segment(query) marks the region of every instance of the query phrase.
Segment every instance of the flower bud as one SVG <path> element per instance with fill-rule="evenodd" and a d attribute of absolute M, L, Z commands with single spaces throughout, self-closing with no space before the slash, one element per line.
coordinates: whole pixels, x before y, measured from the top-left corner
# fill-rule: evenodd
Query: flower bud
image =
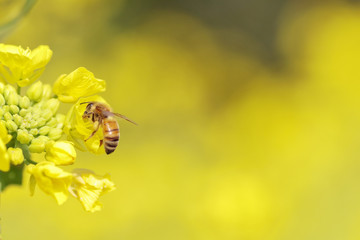
<path fill-rule="evenodd" d="M 11 120 L 7 120 L 5 126 L 6 124 L 6 128 L 11 132 L 13 132 L 17 131 L 18 127 L 16 123 L 15 122 Z"/>
<path fill-rule="evenodd" d="M 61 138 L 63 132 L 62 129 L 54 128 L 52 128 L 48 134 L 48 137 L 53 140 L 57 140 Z"/>
<path fill-rule="evenodd" d="M 6 101 L 5 100 L 4 96 L 1 94 L 0 95 L 0 106 L 4 105 Z"/>
<path fill-rule="evenodd" d="M 42 111 L 42 107 L 44 103 L 45 102 L 41 101 L 35 104 L 31 107 L 31 111 L 34 113 L 36 112 L 40 112 Z"/>
<path fill-rule="evenodd" d="M 41 116 L 47 121 L 51 119 L 53 115 L 53 112 L 49 109 L 45 109 L 45 111 L 44 109 L 42 113 L 41 111 Z"/>
<path fill-rule="evenodd" d="M 43 86 L 43 90 L 42 99 L 49 99 L 52 93 L 52 89 L 51 85 L 47 84 L 44 84 Z"/>
<path fill-rule="evenodd" d="M 21 97 L 19 101 L 19 105 L 21 108 L 25 108 L 25 109 L 29 108 L 30 104 L 30 99 L 26 96 L 22 96 L 24 97 Z"/>
<path fill-rule="evenodd" d="M 26 109 L 21 109 L 19 113 L 19 114 L 21 117 L 25 117 L 28 112 L 28 110 Z"/>
<path fill-rule="evenodd" d="M 9 112 L 5 112 L 4 116 L 4 120 L 6 121 L 14 119 L 13 118 L 13 117 Z"/>
<path fill-rule="evenodd" d="M 4 105 L 3 107 L 2 105 L 2 109 L 5 111 L 3 112 L 9 112 L 9 106 L 8 105 Z"/>
<path fill-rule="evenodd" d="M 48 126 L 44 126 L 39 129 L 39 134 L 42 135 L 47 135 L 49 132 L 51 128 Z"/>
<path fill-rule="evenodd" d="M 5 98 L 6 101 L 8 105 L 17 105 L 19 102 L 19 97 L 17 93 L 15 92 L 10 92 L 7 98 Z"/>
<path fill-rule="evenodd" d="M 33 136 L 38 135 L 39 131 L 38 129 L 34 128 L 30 130 L 29 133 L 33 135 Z"/>
<path fill-rule="evenodd" d="M 14 148 L 10 147 L 7 152 L 8 152 L 10 159 L 11 163 L 14 165 L 18 165 L 22 163 L 23 163 L 24 159 L 23 153 L 21 148 Z"/>
<path fill-rule="evenodd" d="M 0 118 L 3 117 L 3 116 L 5 113 L 3 109 L 1 107 L 0 110 Z"/>
<path fill-rule="evenodd" d="M 29 147 L 29 151 L 32 153 L 40 153 L 44 152 L 46 143 L 47 141 L 43 138 L 37 137 L 39 138 L 34 138 L 31 142 L 30 146 Z"/>
<path fill-rule="evenodd" d="M 38 112 L 33 112 L 32 114 L 32 118 L 36 120 L 40 117 L 41 114 Z"/>
<path fill-rule="evenodd" d="M 50 143 L 46 145 L 46 153 L 45 157 L 47 161 L 53 162 L 57 165 L 69 165 L 74 163 L 76 156 L 76 152 L 74 147 L 72 143 L 68 141 L 60 141 L 56 142 L 50 142 Z"/>
<path fill-rule="evenodd" d="M 53 98 L 48 100 L 47 100 L 43 106 L 42 107 L 43 109 L 47 109 L 51 110 L 54 115 L 57 112 L 60 105 L 60 101 L 57 99 Z"/>
<path fill-rule="evenodd" d="M 27 112 L 25 116 L 24 117 L 26 121 L 30 122 L 32 119 L 32 113 L 31 112 Z"/>
<path fill-rule="evenodd" d="M 17 136 L 17 140 L 22 144 L 28 144 L 33 138 L 33 136 L 29 134 L 26 130 L 18 130 Z"/>
<path fill-rule="evenodd" d="M 41 99 L 43 91 L 43 85 L 41 81 L 39 81 L 31 85 L 29 89 L 28 89 L 26 94 L 29 98 L 29 99 L 34 101 L 39 102 Z"/>
<path fill-rule="evenodd" d="M 14 116 L 13 114 L 13 119 L 15 123 L 19 126 L 22 124 L 23 120 L 23 119 L 20 115 L 16 114 Z"/>
<path fill-rule="evenodd" d="M 8 85 L 5 85 L 3 93 L 5 99 L 7 100 L 9 99 L 9 95 L 12 93 L 15 93 L 16 95 L 16 90 L 12 85 L 6 84 Z"/>
<path fill-rule="evenodd" d="M 12 114 L 16 114 L 19 113 L 20 110 L 18 106 L 16 105 L 10 105 L 9 110 Z"/>
<path fill-rule="evenodd" d="M 57 123 L 56 119 L 55 118 L 51 118 L 46 124 L 46 126 L 52 127 L 56 127 Z"/>
<path fill-rule="evenodd" d="M 42 117 L 40 117 L 40 119 L 39 117 L 37 121 L 38 123 L 37 127 L 41 127 L 45 125 L 46 124 L 46 120 Z"/>
<path fill-rule="evenodd" d="M 30 123 L 30 128 L 36 128 L 38 126 L 38 122 L 35 120 L 31 120 Z"/>

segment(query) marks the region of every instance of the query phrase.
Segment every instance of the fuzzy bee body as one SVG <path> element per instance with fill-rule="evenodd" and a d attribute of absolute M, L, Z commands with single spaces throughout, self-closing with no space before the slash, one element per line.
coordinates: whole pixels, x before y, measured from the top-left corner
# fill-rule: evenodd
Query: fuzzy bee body
<path fill-rule="evenodd" d="M 104 144 L 105 152 L 108 154 L 112 153 L 116 148 L 118 144 L 120 135 L 119 128 L 117 121 L 112 117 L 107 117 L 103 119 L 102 124 L 104 140 Z"/>
<path fill-rule="evenodd" d="M 83 119 L 90 119 L 94 124 L 95 129 L 91 135 L 85 141 L 91 138 L 98 130 L 101 125 L 103 130 L 103 134 L 104 138 L 103 141 L 106 154 L 109 154 L 115 151 L 115 150 L 118 145 L 120 134 L 119 130 L 119 126 L 114 116 L 120 117 L 136 125 L 136 123 L 132 121 L 123 115 L 117 113 L 113 113 L 110 108 L 106 105 L 102 103 L 98 102 L 84 102 L 83 104 L 87 103 L 86 109 L 83 115 Z"/>

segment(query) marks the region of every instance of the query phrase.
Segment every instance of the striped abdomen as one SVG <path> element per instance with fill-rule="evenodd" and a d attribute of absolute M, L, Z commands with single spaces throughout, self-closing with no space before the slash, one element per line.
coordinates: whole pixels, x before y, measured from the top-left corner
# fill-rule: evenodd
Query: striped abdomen
<path fill-rule="evenodd" d="M 119 128 L 117 121 L 111 117 L 108 117 L 103 119 L 102 123 L 104 139 L 104 144 L 105 152 L 108 154 L 114 152 L 118 144 L 120 135 Z"/>

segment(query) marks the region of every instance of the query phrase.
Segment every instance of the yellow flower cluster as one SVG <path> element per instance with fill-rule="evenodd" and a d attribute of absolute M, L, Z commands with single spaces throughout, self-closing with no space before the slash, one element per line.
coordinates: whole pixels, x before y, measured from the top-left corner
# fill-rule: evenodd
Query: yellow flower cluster
<path fill-rule="evenodd" d="M 88 170 L 75 170 L 71 173 L 63 170 L 59 166 L 72 165 L 77 157 L 75 147 L 85 150 L 80 145 L 85 145 L 90 152 L 99 154 L 104 152 L 101 142 L 103 137 L 100 130 L 88 141 L 83 141 L 90 136 L 94 129 L 93 123 L 84 121 L 82 117 L 86 106 L 82 102 L 96 101 L 106 103 L 104 99 L 94 94 L 105 91 L 105 81 L 95 78 L 93 74 L 85 68 L 81 67 L 68 74 L 64 74 L 59 77 L 52 87 L 39 81 L 34 82 L 40 77 L 51 57 L 52 53 L 48 46 L 40 46 L 32 51 L 18 46 L 0 44 L 0 180 L 2 188 L 22 180 L 22 172 L 15 172 L 13 165 L 21 169 L 25 168 L 30 175 L 30 191 L 32 196 L 36 185 L 45 193 L 54 197 L 58 204 L 62 204 L 67 200 L 69 193 L 80 201 L 85 210 L 92 212 L 100 210 L 101 206 L 98 200 L 101 195 L 115 189 L 114 183 L 110 179 L 108 175 L 102 177 Z M 74 104 L 66 116 L 57 112 L 61 102 Z M 37 162 L 31 159 L 33 153 L 43 153 L 44 159 Z M 16 181 L 11 180 L 10 175 L 17 177 Z M 28 87 L 24 92 L 22 87 Z"/>

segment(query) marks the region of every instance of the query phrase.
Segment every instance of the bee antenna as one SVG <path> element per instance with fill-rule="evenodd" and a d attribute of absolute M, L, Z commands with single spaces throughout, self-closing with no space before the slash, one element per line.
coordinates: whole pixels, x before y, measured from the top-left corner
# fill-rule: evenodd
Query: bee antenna
<path fill-rule="evenodd" d="M 80 103 L 80 105 L 88 103 L 92 103 L 90 102 L 84 102 Z"/>

